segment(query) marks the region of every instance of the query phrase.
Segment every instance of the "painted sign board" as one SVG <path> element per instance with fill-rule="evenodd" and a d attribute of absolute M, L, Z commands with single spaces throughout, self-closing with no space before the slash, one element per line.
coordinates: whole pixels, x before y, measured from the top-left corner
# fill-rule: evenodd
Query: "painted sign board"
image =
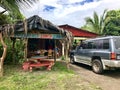
<path fill-rule="evenodd" d="M 33 33 L 33 34 L 30 33 L 26 34 L 28 35 L 24 34 L 20 33 L 22 34 L 16 34 L 12 37 L 21 38 L 35 38 L 48 39 L 63 39 L 65 37 L 60 34 L 37 34 Z"/>

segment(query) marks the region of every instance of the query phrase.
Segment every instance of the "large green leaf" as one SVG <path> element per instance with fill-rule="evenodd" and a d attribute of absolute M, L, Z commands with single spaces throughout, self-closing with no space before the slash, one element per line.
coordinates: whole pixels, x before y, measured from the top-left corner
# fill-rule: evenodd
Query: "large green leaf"
<path fill-rule="evenodd" d="M 97 13 L 95 12 L 94 11 L 93 18 L 89 17 L 87 17 L 85 18 L 86 24 L 87 25 L 83 25 L 86 27 L 88 27 L 86 28 L 91 30 L 88 30 L 96 33 L 101 34 L 103 33 L 103 31 L 105 24 L 104 22 L 106 18 L 106 14 L 107 10 L 104 10 L 103 15 L 99 17 Z M 83 27 L 82 27 L 83 29 L 85 28 Z M 91 27 L 92 27 L 92 28 L 91 29 Z"/>

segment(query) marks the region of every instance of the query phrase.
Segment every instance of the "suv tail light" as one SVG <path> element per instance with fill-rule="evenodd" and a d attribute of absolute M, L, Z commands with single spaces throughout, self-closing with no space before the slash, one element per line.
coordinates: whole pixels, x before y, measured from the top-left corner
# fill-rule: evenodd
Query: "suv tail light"
<path fill-rule="evenodd" d="M 111 54 L 111 60 L 115 60 L 116 59 L 116 55 L 113 51 Z"/>

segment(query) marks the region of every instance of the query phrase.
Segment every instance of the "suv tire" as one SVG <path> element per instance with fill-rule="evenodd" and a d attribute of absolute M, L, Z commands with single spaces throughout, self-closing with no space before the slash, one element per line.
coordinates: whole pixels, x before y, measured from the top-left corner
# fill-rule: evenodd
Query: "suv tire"
<path fill-rule="evenodd" d="M 102 62 L 98 59 L 96 59 L 92 61 L 92 68 L 93 72 L 97 73 L 98 74 L 104 73 L 103 72 L 103 67 Z"/>

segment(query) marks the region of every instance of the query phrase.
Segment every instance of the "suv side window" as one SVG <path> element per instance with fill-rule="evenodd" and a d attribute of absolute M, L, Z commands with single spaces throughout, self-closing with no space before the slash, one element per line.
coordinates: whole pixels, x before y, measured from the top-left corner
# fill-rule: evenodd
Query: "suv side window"
<path fill-rule="evenodd" d="M 109 39 L 104 39 L 102 40 L 97 40 L 95 41 L 95 45 L 96 49 L 109 49 Z"/>
<path fill-rule="evenodd" d="M 109 39 L 105 39 L 104 41 L 103 39 L 103 49 L 109 49 Z"/>
<path fill-rule="evenodd" d="M 87 49 L 87 42 L 83 42 L 80 46 L 84 49 Z"/>
<path fill-rule="evenodd" d="M 97 41 L 93 41 L 93 49 L 97 49 Z"/>
<path fill-rule="evenodd" d="M 97 49 L 103 49 L 103 40 L 97 40 L 96 45 L 97 43 Z"/>
<path fill-rule="evenodd" d="M 120 49 L 120 41 L 119 43 L 120 39 L 120 38 L 114 38 L 113 41 L 114 39 L 115 47 L 116 49 Z"/>
<path fill-rule="evenodd" d="M 104 39 L 102 40 L 95 40 L 82 43 L 83 50 L 84 49 L 109 49 L 109 39 Z"/>
<path fill-rule="evenodd" d="M 93 41 L 87 41 L 89 42 L 84 42 L 82 45 L 83 49 L 93 49 Z"/>
<path fill-rule="evenodd" d="M 88 42 L 87 45 L 87 49 L 92 49 L 93 46 L 93 42 Z"/>

